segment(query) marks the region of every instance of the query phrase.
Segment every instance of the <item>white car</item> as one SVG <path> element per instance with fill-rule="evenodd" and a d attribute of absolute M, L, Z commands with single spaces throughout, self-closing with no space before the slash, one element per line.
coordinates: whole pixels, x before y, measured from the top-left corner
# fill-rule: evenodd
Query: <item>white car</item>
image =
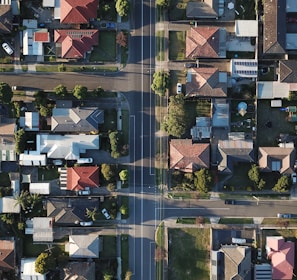
<path fill-rule="evenodd" d="M 297 174 L 296 173 L 292 173 L 291 175 L 292 183 L 295 184 L 297 183 Z"/>
<path fill-rule="evenodd" d="M 182 93 L 182 84 L 181 83 L 177 83 L 176 92 L 178 94 Z"/>
<path fill-rule="evenodd" d="M 90 195 L 91 193 L 90 189 L 87 187 L 83 190 L 79 190 L 78 193 L 78 195 Z"/>
<path fill-rule="evenodd" d="M 291 218 L 291 214 L 285 213 L 278 213 L 277 216 L 279 218 Z"/>
<path fill-rule="evenodd" d="M 109 220 L 111 218 L 106 209 L 107 208 L 103 208 L 101 211 L 103 215 L 104 215 L 107 220 Z"/>
<path fill-rule="evenodd" d="M 80 226 L 92 226 L 93 225 L 93 221 L 89 221 L 85 222 L 81 221 L 83 222 L 80 222 Z"/>
<path fill-rule="evenodd" d="M 77 161 L 78 164 L 91 163 L 93 162 L 93 158 L 79 158 Z"/>
<path fill-rule="evenodd" d="M 3 43 L 2 46 L 2 47 L 8 55 L 12 55 L 13 54 L 13 50 L 7 43 Z"/>
<path fill-rule="evenodd" d="M 62 166 L 63 165 L 63 161 L 61 160 L 53 160 L 52 163 L 53 161 L 53 165 L 58 166 Z"/>

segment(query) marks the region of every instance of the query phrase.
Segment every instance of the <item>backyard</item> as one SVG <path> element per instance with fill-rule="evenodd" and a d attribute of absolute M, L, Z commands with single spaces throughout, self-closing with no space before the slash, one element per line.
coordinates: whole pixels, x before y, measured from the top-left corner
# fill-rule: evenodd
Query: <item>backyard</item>
<path fill-rule="evenodd" d="M 280 108 L 272 108 L 270 105 L 270 100 L 258 100 L 257 111 L 257 146 L 262 147 L 277 146 L 280 133 L 288 134 L 292 135 L 296 133 L 295 128 L 295 124 L 287 121 L 288 113 L 280 110 Z M 283 100 L 283 108 L 289 105 L 288 101 Z"/>
<path fill-rule="evenodd" d="M 169 10 L 169 21 L 182 20 L 186 20 L 186 11 L 187 3 L 191 1 L 189 0 L 172 0 L 168 3 L 170 3 Z"/>
<path fill-rule="evenodd" d="M 236 0 L 235 3 L 235 10 L 239 13 L 234 15 L 236 19 L 249 20 L 254 20 L 256 19 L 255 8 L 255 1 L 253 0 Z"/>
<path fill-rule="evenodd" d="M 182 31 L 169 31 L 169 60 L 181 60 L 185 59 L 185 41 L 186 33 Z"/>
<path fill-rule="evenodd" d="M 199 280 L 208 280 L 210 272 L 209 267 L 210 233 L 209 229 L 184 228 L 186 229 L 169 229 L 169 250 L 168 254 L 169 260 L 168 279 L 175 280 L 180 280 L 184 279 L 191 280 L 197 280 L 197 275 L 199 275 Z"/>

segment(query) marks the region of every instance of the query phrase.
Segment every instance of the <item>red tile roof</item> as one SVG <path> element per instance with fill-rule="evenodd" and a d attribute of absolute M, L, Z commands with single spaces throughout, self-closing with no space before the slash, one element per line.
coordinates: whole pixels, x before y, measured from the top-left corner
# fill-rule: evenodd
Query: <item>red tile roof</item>
<path fill-rule="evenodd" d="M 50 39 L 49 32 L 34 32 L 34 41 L 37 42 L 50 42 Z"/>
<path fill-rule="evenodd" d="M 60 5 L 60 22 L 62 23 L 73 24 L 88 23 L 90 19 L 95 18 L 97 18 L 97 10 L 99 1 L 97 0 L 61 0 Z"/>
<path fill-rule="evenodd" d="M 195 143 L 193 144 L 191 139 L 174 139 L 170 141 L 170 169 L 178 169 L 185 172 L 192 172 L 196 171 L 201 168 L 209 168 L 210 160 L 210 145 L 207 143 Z"/>
<path fill-rule="evenodd" d="M 94 166 L 88 166 L 86 167 L 76 167 L 68 168 L 67 171 L 67 190 L 75 191 L 82 190 L 86 187 L 99 187 L 99 168 Z"/>
<path fill-rule="evenodd" d="M 58 29 L 54 31 L 54 39 L 55 43 L 61 43 L 61 58 L 83 58 L 86 52 L 91 51 L 93 46 L 98 45 L 99 35 L 99 30 L 94 30 L 86 29 L 88 30 L 80 29 L 82 30 L 64 29 Z"/>
<path fill-rule="evenodd" d="M 273 280 L 280 280 L 284 279 L 285 280 L 292 279 L 293 275 L 295 250 L 295 242 L 286 242 L 284 238 L 280 236 L 274 236 L 270 237 L 267 237 L 267 246 L 269 249 L 267 257 L 271 259 L 272 269 L 273 274 L 272 277 Z"/>
<path fill-rule="evenodd" d="M 14 269 L 15 263 L 15 242 L 12 240 L 0 240 L 0 270 L 7 270 Z"/>
<path fill-rule="evenodd" d="M 227 97 L 227 85 L 219 82 L 219 70 L 216 68 L 193 68 L 188 71 L 188 76 L 190 76 L 186 85 L 186 96 L 190 96 L 213 97 Z"/>
<path fill-rule="evenodd" d="M 186 58 L 197 58 L 202 57 L 211 58 L 215 58 L 219 57 L 219 44 L 220 42 L 219 37 L 220 31 L 218 27 L 208 27 L 204 26 L 200 27 L 191 28 L 187 35 L 186 42 Z"/>

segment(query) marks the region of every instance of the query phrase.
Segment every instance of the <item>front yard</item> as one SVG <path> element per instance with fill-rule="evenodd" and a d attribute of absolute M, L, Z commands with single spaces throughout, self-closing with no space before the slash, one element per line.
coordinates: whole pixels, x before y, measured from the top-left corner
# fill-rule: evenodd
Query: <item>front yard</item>
<path fill-rule="evenodd" d="M 181 60 L 185 59 L 185 47 L 186 47 L 185 43 L 186 37 L 186 33 L 182 31 L 169 31 L 169 60 Z"/>
<path fill-rule="evenodd" d="M 197 276 L 199 276 L 199 280 L 208 280 L 210 275 L 209 266 L 210 258 L 209 254 L 210 248 L 210 229 L 183 228 L 185 229 L 169 229 L 168 235 L 169 241 L 169 248 L 168 252 L 169 262 L 168 275 L 168 279 L 175 280 L 180 280 L 184 279 L 191 280 L 197 280 Z"/>

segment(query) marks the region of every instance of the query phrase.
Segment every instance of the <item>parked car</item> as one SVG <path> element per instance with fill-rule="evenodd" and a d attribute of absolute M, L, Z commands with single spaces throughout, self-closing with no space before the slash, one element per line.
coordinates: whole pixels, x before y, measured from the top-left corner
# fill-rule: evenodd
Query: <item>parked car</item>
<path fill-rule="evenodd" d="M 86 187 L 85 188 L 84 190 L 80 190 L 78 191 L 78 195 L 82 195 L 82 196 L 86 195 L 90 195 L 91 193 L 91 192 L 90 188 Z"/>
<path fill-rule="evenodd" d="M 176 93 L 179 94 L 183 93 L 182 92 L 182 84 L 181 83 L 177 83 L 176 89 Z"/>
<path fill-rule="evenodd" d="M 93 221 L 88 221 L 86 222 L 82 221 L 81 223 L 80 221 L 80 226 L 92 226 L 93 225 Z"/>
<path fill-rule="evenodd" d="M 291 218 L 291 214 L 285 213 L 278 213 L 277 216 L 279 218 Z"/>
<path fill-rule="evenodd" d="M 106 24 L 106 28 L 115 28 L 115 23 L 113 22 L 107 22 Z"/>
<path fill-rule="evenodd" d="M 57 160 L 59 159 L 51 161 L 53 162 L 53 165 L 58 166 L 62 166 L 63 165 L 63 161 L 61 160 Z"/>
<path fill-rule="evenodd" d="M 197 64 L 195 63 L 185 63 L 184 66 L 186 68 L 196 68 L 197 66 Z"/>
<path fill-rule="evenodd" d="M 101 211 L 103 215 L 104 215 L 107 220 L 109 220 L 111 218 L 109 214 L 106 209 L 107 208 L 103 208 Z"/>
<path fill-rule="evenodd" d="M 2 46 L 2 47 L 8 55 L 12 55 L 13 54 L 13 50 L 7 43 L 3 43 Z"/>
<path fill-rule="evenodd" d="M 14 91 L 19 90 L 23 90 L 23 87 L 21 86 L 13 86 L 10 88 Z"/>
<path fill-rule="evenodd" d="M 78 164 L 91 163 L 93 162 L 93 158 L 79 158 L 77 161 Z"/>
<path fill-rule="evenodd" d="M 292 183 L 295 184 L 297 183 L 297 174 L 296 173 L 292 173 L 291 175 Z"/>
<path fill-rule="evenodd" d="M 236 201 L 234 200 L 227 199 L 226 201 L 225 199 L 225 204 L 230 204 L 235 205 L 236 203 Z"/>

